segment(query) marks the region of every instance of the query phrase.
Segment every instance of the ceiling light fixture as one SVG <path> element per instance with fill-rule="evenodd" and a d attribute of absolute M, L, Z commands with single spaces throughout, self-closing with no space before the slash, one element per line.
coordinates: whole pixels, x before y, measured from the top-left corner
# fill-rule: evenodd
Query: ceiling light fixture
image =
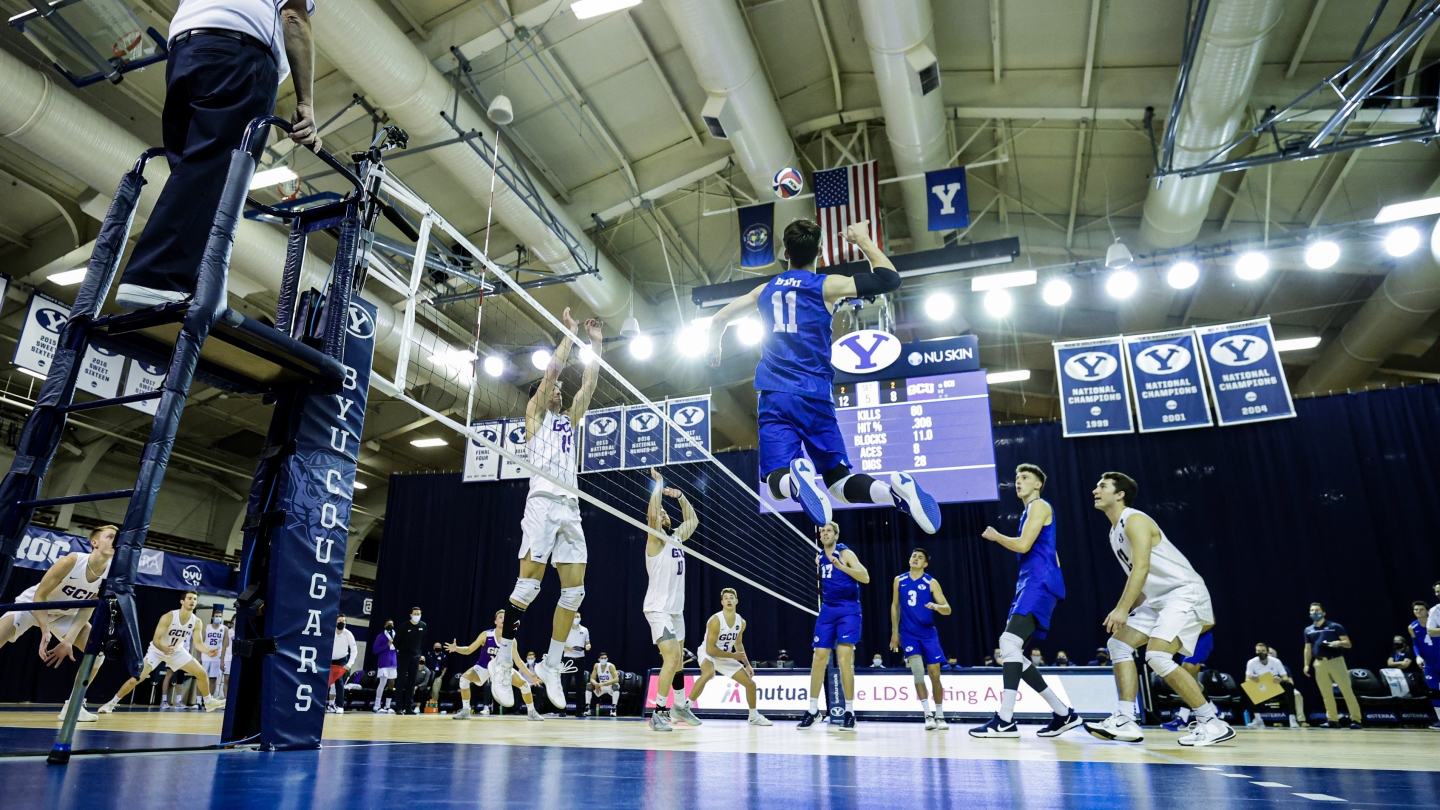
<path fill-rule="evenodd" d="M 924 309 L 927 316 L 933 321 L 942 321 L 948 319 L 953 315 L 955 307 L 954 299 L 950 295 L 936 292 L 929 295 L 925 300 Z"/>
<path fill-rule="evenodd" d="M 505 369 L 505 363 L 503 359 L 497 356 L 492 355 L 485 358 L 483 362 L 483 369 L 489 376 L 498 377 L 502 375 Z"/>
<path fill-rule="evenodd" d="M 1127 299 L 1138 290 L 1139 280 L 1135 273 L 1128 270 L 1116 270 L 1107 277 L 1105 285 L 1107 293 L 1111 296 L 1118 299 Z"/>
<path fill-rule="evenodd" d="M 693 319 L 681 332 L 676 345 L 682 355 L 693 358 L 699 356 L 705 352 L 708 346 L 710 317 Z"/>
<path fill-rule="evenodd" d="M 369 488 L 366 484 L 357 480 L 353 485 L 355 490 L 365 490 Z"/>
<path fill-rule="evenodd" d="M 411 445 L 418 448 L 429 448 L 445 446 L 448 444 L 444 438 L 422 438 L 420 439 L 415 439 L 410 442 Z"/>
<path fill-rule="evenodd" d="M 1340 247 L 1334 242 L 1327 240 L 1320 240 L 1311 243 L 1305 250 L 1304 259 L 1307 266 L 1316 270 L 1324 270 L 1334 266 L 1338 261 L 1341 255 Z"/>
<path fill-rule="evenodd" d="M 82 266 L 71 270 L 57 272 L 47 276 L 47 280 L 60 286 L 70 286 L 81 283 L 85 278 L 87 271 L 87 267 Z"/>
<path fill-rule="evenodd" d="M 1031 371 L 1027 369 L 1010 371 L 994 372 L 987 374 L 987 384 L 992 385 L 1015 382 L 1022 382 L 1031 379 Z"/>
<path fill-rule="evenodd" d="M 1410 255 L 1420 246 L 1420 234 L 1414 227 L 1402 226 L 1390 231 L 1384 242 L 1386 251 L 1390 256 L 1398 258 Z"/>
<path fill-rule="evenodd" d="M 737 322 L 739 339 L 744 345 L 751 346 L 759 344 L 763 338 L 763 327 L 759 320 L 751 317 L 746 317 Z"/>
<path fill-rule="evenodd" d="M 1038 280 L 1037 271 L 1033 270 L 1018 271 L 973 277 L 971 281 L 971 288 L 973 292 L 987 291 L 996 289 L 1034 285 Z"/>
<path fill-rule="evenodd" d="M 1313 348 L 1319 345 L 1321 341 L 1321 337 L 1317 336 L 1299 338 L 1276 340 L 1274 344 L 1276 352 L 1283 352 L 1304 350 Z"/>
<path fill-rule="evenodd" d="M 24 367 L 17 367 L 17 370 L 22 373 L 41 380 L 46 380 L 48 376 Z"/>
<path fill-rule="evenodd" d="M 1106 268 L 1117 269 L 1128 267 L 1134 262 L 1133 254 L 1123 243 L 1120 238 L 1116 237 L 1114 242 L 1108 249 L 1105 264 Z"/>
<path fill-rule="evenodd" d="M 1042 291 L 1042 297 L 1045 303 L 1051 306 L 1061 306 L 1067 303 L 1072 296 L 1073 290 L 1070 284 L 1064 279 L 1053 279 L 1045 285 Z"/>
<path fill-rule="evenodd" d="M 1433 197 L 1424 199 L 1404 202 L 1384 206 L 1375 218 L 1375 224 L 1383 224 L 1407 219 L 1440 214 L 1440 197 Z"/>
<path fill-rule="evenodd" d="M 1199 268 L 1191 261 L 1179 261 L 1172 265 L 1167 272 L 1166 281 L 1174 289 L 1181 290 L 1191 288 L 1199 279 Z"/>
<path fill-rule="evenodd" d="M 292 168 L 283 165 L 257 172 L 253 176 L 249 187 L 251 191 L 296 181 L 300 178 Z"/>
<path fill-rule="evenodd" d="M 477 358 L 476 354 L 469 350 L 446 347 L 429 356 L 429 362 L 457 369 L 464 368 L 470 368 Z"/>
<path fill-rule="evenodd" d="M 629 341 L 629 350 L 632 357 L 641 360 L 647 359 L 652 355 L 654 347 L 650 337 L 642 334 L 634 338 Z"/>
<path fill-rule="evenodd" d="M 1242 254 L 1237 260 L 1235 266 L 1235 275 L 1243 280 L 1253 281 L 1263 277 L 1269 270 L 1269 259 L 1264 253 L 1252 251 Z"/>
<path fill-rule="evenodd" d="M 547 349 L 541 348 L 535 350 L 531 355 L 531 361 L 534 368 L 538 370 L 545 370 L 551 359 L 551 352 Z"/>
<path fill-rule="evenodd" d="M 588 19 L 639 5 L 643 0 L 575 0 L 570 7 L 577 19 Z"/>
<path fill-rule="evenodd" d="M 1006 289 L 994 289 L 987 293 L 983 301 L 984 309 L 993 316 L 1000 318 L 1006 317 L 1011 311 L 1013 307 L 1013 298 Z"/>

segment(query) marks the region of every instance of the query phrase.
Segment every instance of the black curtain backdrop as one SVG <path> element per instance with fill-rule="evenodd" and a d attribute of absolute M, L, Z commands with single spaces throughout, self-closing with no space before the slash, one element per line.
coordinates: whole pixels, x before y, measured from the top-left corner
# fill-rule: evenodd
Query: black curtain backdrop
<path fill-rule="evenodd" d="M 996 427 L 995 448 L 1002 498 L 995 503 L 945 505 L 941 533 L 927 537 L 891 508 L 838 511 L 843 538 L 873 575 L 863 593 L 865 624 L 857 661 L 868 662 L 876 650 L 897 665 L 888 647 L 891 578 L 903 571 L 911 548 L 922 544 L 933 556 L 930 571 L 943 585 L 955 612 L 938 620 L 944 648 L 966 666 L 980 663 L 1003 627 L 1017 572 L 1016 556 L 978 537 L 987 524 L 1014 535 L 1021 505 L 1013 496 L 1010 473 L 1019 462 L 1038 463 L 1050 476 L 1045 495 L 1055 507 L 1059 549 L 1069 597 L 1058 610 L 1049 637 L 1039 645 L 1050 660 L 1059 649 L 1083 664 L 1106 639 L 1100 622 L 1119 596 L 1125 578 L 1108 545 L 1109 522 L 1093 508 L 1091 490 L 1104 470 L 1122 470 L 1140 482 L 1138 508 L 1150 513 L 1207 580 L 1218 620 L 1212 668 L 1240 673 L 1257 640 L 1268 642 L 1298 677 L 1309 601 L 1324 601 L 1331 618 L 1345 625 L 1356 647 L 1346 655 L 1351 666 L 1377 669 L 1410 619 L 1410 601 L 1431 598 L 1431 586 L 1440 576 L 1440 549 L 1433 532 L 1440 523 L 1440 479 L 1435 448 L 1440 447 L 1440 386 L 1422 386 L 1299 401 L 1299 418 L 1246 426 L 1065 440 L 1058 423 Z M 403 620 L 411 606 L 421 605 L 433 639 L 470 641 L 486 626 L 515 583 L 520 520 L 528 481 L 463 484 L 458 474 L 397 475 L 392 479 L 372 621 Z M 582 502 L 590 558 L 583 614 L 597 652 L 605 649 L 622 669 L 642 671 L 659 663 L 639 607 L 646 585 L 641 532 Z M 738 587 L 752 659 L 773 659 L 782 647 L 801 664 L 807 662 L 812 617 L 697 561 L 687 584 L 687 627 L 691 648 L 724 587 Z M 551 573 L 521 632 L 520 650 L 544 651 L 559 585 Z M 739 451 L 719 457 L 745 481 L 757 479 L 757 454 Z M 616 492 L 616 481 L 583 476 L 583 487 Z M 644 480 L 636 477 L 627 484 L 637 492 Z"/>
<path fill-rule="evenodd" d="M 0 649 L 0 702 L 28 702 L 59 703 L 67 699 L 78 670 L 80 651 L 77 647 L 76 661 L 63 663 L 58 669 L 44 666 L 38 655 L 39 629 L 32 628 L 21 637 Z M 182 591 L 137 585 L 135 592 L 137 610 L 143 640 L 148 642 L 162 614 L 177 607 Z M 87 701 L 93 705 L 107 700 L 115 694 L 127 678 L 122 662 L 108 658 L 87 692 Z M 7 603 L 16 599 L 26 589 L 40 581 L 44 571 L 16 567 L 1 602 Z M 209 618 L 209 606 L 202 603 L 197 609 L 203 621 Z M 142 685 L 136 699 L 148 699 L 149 689 Z"/>

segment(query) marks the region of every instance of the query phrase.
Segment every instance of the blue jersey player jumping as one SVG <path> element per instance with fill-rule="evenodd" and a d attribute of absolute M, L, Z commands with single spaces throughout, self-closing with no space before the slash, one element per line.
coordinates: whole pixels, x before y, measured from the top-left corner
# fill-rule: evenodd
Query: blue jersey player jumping
<path fill-rule="evenodd" d="M 754 386 L 759 392 L 758 418 L 761 473 L 776 501 L 794 497 L 817 527 L 830 522 L 833 510 L 826 490 L 843 503 L 891 503 L 911 515 L 924 532 L 935 533 L 941 522 L 938 504 L 905 472 L 892 473 L 887 484 L 866 474 L 851 474 L 832 399 L 831 330 L 833 307 L 842 300 L 870 297 L 898 290 L 901 280 L 892 263 L 870 238 L 868 221 L 852 224 L 844 237 L 862 249 L 873 271 L 849 276 L 816 274 L 814 267 L 821 239 L 820 226 L 803 218 L 787 225 L 784 234 L 785 253 L 790 269 L 719 310 L 710 323 L 708 358 L 711 367 L 719 367 L 723 334 L 729 323 L 757 308 L 763 327 L 762 356 L 755 373 Z M 825 485 L 817 483 L 817 469 Z"/>
<path fill-rule="evenodd" d="M 869 584 L 870 576 L 851 549 L 838 542 L 839 526 L 831 521 L 821 528 L 822 554 L 817 557 L 817 566 L 820 583 L 822 604 L 815 626 L 812 659 L 809 709 L 799 724 L 800 729 L 810 729 L 819 718 L 818 704 L 831 651 L 835 649 L 844 695 L 847 703 L 841 730 L 855 731 L 854 702 L 854 650 L 861 636 L 862 618 L 859 596 L 859 584 Z"/>
<path fill-rule="evenodd" d="M 970 729 L 970 735 L 977 737 L 1019 738 L 1020 734 L 1012 715 L 1022 679 L 1048 703 L 1054 715 L 1050 723 L 1037 734 L 1042 737 L 1054 737 L 1081 724 L 1082 718 L 1049 687 L 1041 673 L 1024 655 L 1024 645 L 1029 638 L 1044 639 L 1055 608 L 1065 597 L 1065 588 L 1056 547 L 1053 509 L 1040 495 L 1047 477 L 1040 467 L 1029 463 L 1017 466 L 1014 488 L 1025 507 L 1020 520 L 1018 537 L 1007 536 L 988 526 L 981 536 L 1017 553 L 1019 570 L 1016 592 L 1005 630 L 998 642 L 1004 690 L 1000 709 L 987 724 Z"/>
<path fill-rule="evenodd" d="M 941 682 L 941 665 L 946 662 L 935 625 L 934 614 L 950 615 L 951 609 L 938 582 L 924 570 L 929 566 L 929 553 L 921 548 L 915 548 L 909 558 L 909 571 L 895 578 L 892 596 L 891 617 L 892 629 L 890 649 L 899 652 L 903 647 L 903 655 L 914 676 L 917 696 L 921 702 L 926 730 L 948 730 L 949 726 L 943 711 L 943 688 Z M 927 672 L 932 687 L 935 708 L 932 714 L 925 681 Z"/>

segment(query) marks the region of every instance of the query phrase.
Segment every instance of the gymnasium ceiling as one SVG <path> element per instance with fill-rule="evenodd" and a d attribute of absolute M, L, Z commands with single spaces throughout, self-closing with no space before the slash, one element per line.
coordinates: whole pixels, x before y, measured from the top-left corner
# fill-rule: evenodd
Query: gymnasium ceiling
<path fill-rule="evenodd" d="M 964 242 L 1018 236 L 1022 251 L 1014 267 L 1070 279 L 1076 294 L 1064 308 L 1043 305 L 1039 285 L 1015 290 L 1016 310 L 1005 320 L 988 316 L 961 272 L 908 283 L 891 306 L 903 337 L 931 338 L 971 329 L 980 336 L 983 364 L 992 369 L 1032 369 L 1030 381 L 992 388 L 996 421 L 1058 416 L 1050 341 L 1271 315 L 1279 338 L 1319 335 L 1320 347 L 1284 355 L 1294 385 L 1387 275 L 1427 260 L 1423 249 L 1407 259 L 1389 259 L 1373 229 L 1359 231 L 1384 203 L 1423 196 L 1440 174 L 1440 153 L 1415 142 L 1223 175 L 1195 244 L 1294 242 L 1316 227 L 1338 236 L 1346 254 L 1326 272 L 1307 269 L 1294 246 L 1272 251 L 1272 272 L 1256 283 L 1237 280 L 1226 257 L 1203 264 L 1200 284 L 1178 293 L 1164 286 L 1164 263 L 1140 269 L 1141 292 L 1124 305 L 1107 296 L 1092 264 L 1118 235 L 1138 256 L 1156 251 L 1139 233 L 1153 159 L 1142 111 L 1154 106 L 1156 135 L 1162 134 L 1180 63 L 1186 3 L 1179 0 L 931 0 L 949 147 L 959 164 L 1009 158 L 970 172 L 970 207 L 978 217 Z M 662 322 L 641 325 L 662 334 L 647 377 L 651 396 L 688 393 L 714 385 L 746 391 L 749 379 L 711 377 L 665 345 L 665 334 L 693 315 L 690 288 L 742 276 L 734 214 L 704 216 L 752 197 L 771 200 L 768 189 L 754 189 L 732 159 L 732 142 L 710 136 L 700 118 L 707 95 L 660 0 L 582 22 L 560 4 L 529 0 L 373 0 L 426 57 L 447 70 L 449 48 L 483 38 L 510 15 L 546 12 L 527 28 L 528 43 L 499 44 L 473 59 L 481 93 L 510 97 L 528 168 L 575 221 L 581 223 Z M 705 0 L 740 4 L 751 40 L 806 173 L 868 155 L 879 159 L 882 178 L 896 175 L 858 0 Z M 12 141 L 0 137 L 0 268 L 19 281 L 65 299 L 74 294 L 43 279 L 96 232 L 95 189 Z M 1347 62 L 1376 5 L 1372 2 L 1282 1 L 1283 15 L 1269 32 L 1248 109 L 1285 104 Z M 258 402 L 196 388 L 177 448 L 198 462 L 191 471 L 242 490 L 269 410 Z M 383 510 L 384 481 L 391 471 L 459 468 L 459 448 L 417 449 L 408 440 L 439 430 L 404 404 L 376 395 L 369 416 L 361 479 L 373 486 L 357 498 L 363 509 Z M 164 71 L 153 68 L 80 90 L 56 84 L 148 143 L 159 143 Z M 393 161 L 393 170 L 478 243 L 485 241 L 486 207 L 454 181 L 434 152 Z M 1407 384 L 1440 376 L 1439 323 L 1432 317 L 1355 386 Z M 349 105 L 362 88 L 317 53 L 317 110 L 324 121 Z M 599 231 L 589 215 L 619 206 L 634 195 L 715 164 L 720 170 L 655 199 L 654 210 L 613 214 Z M 324 133 L 327 148 L 341 155 L 369 142 L 373 121 L 357 106 Z M 886 236 L 893 250 L 907 253 L 912 242 L 898 184 L 882 193 Z M 752 446 L 754 422 L 741 413 L 717 420 L 716 446 Z M 926 319 L 920 303 L 932 291 L 949 291 L 959 303 L 955 317 L 939 325 Z M 176 0 L 125 0 L 163 34 Z M 6 301 L 0 335 L 13 342 L 23 316 L 23 283 Z M 7 28 L 0 47 L 40 71 L 50 71 L 27 42 Z M 89 421 L 129 437 L 149 427 L 145 418 L 94 415 Z M 10 371 L 7 397 L 34 398 L 31 379 Z M 542 297 L 548 306 L 585 305 L 565 288 L 549 288 Z M 1377 36 L 1392 30 L 1405 5 L 1392 2 L 1375 27 Z M 497 226 L 489 233 L 491 245 L 513 246 L 518 240 Z M 317 14 L 341 13 L 346 0 L 321 0 Z M 273 306 L 273 293 L 260 292 L 248 302 L 260 311 Z M 320 168 L 313 157 L 301 156 L 295 166 L 303 176 Z M 7 15 L 26 9 L 25 0 L 0 0 Z M 286 114 L 294 101 L 287 81 L 278 106 Z"/>

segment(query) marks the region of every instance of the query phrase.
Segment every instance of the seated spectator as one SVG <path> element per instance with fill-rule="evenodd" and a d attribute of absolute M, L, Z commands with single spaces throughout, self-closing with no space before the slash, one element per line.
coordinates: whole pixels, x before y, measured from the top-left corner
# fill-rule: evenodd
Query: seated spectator
<path fill-rule="evenodd" d="M 995 658 L 993 654 L 986 654 L 982 666 L 989 667 L 999 666 L 996 662 Z"/>
<path fill-rule="evenodd" d="M 780 662 L 789 662 L 792 660 L 787 651 L 783 649 L 780 649 L 778 654 L 777 661 Z"/>
<path fill-rule="evenodd" d="M 1247 662 L 1245 681 L 1250 682 L 1258 681 L 1263 673 L 1270 672 L 1283 689 L 1283 695 L 1280 699 L 1280 705 L 1287 710 L 1290 728 L 1299 728 L 1297 717 L 1298 710 L 1297 695 L 1294 683 L 1280 659 L 1272 655 L 1269 646 L 1263 643 L 1257 643 L 1255 647 L 1256 656 Z M 1252 701 L 1246 692 L 1244 698 L 1252 713 L 1252 719 L 1249 725 L 1253 728 L 1264 728 L 1264 723 L 1258 714 L 1259 706 Z"/>
<path fill-rule="evenodd" d="M 884 668 L 885 666 L 881 653 L 876 652 L 872 658 L 871 667 L 876 668 Z"/>
<path fill-rule="evenodd" d="M 942 669 L 956 671 L 964 668 L 958 664 L 958 660 L 954 657 L 950 657 L 942 668 Z"/>
<path fill-rule="evenodd" d="M 1030 652 L 1030 658 L 1033 665 L 1038 666 L 1045 666 L 1046 664 L 1042 651 L 1038 648 L 1033 648 Z"/>
<path fill-rule="evenodd" d="M 1070 661 L 1066 652 L 1062 650 L 1057 652 L 1054 666 L 1074 666 L 1074 664 Z"/>
<path fill-rule="evenodd" d="M 434 676 L 423 655 L 417 662 L 417 673 L 415 683 L 415 694 L 411 713 L 420 714 L 422 710 L 424 701 Z"/>
<path fill-rule="evenodd" d="M 1087 664 L 1089 666 L 1111 666 L 1109 653 L 1107 647 L 1099 647 L 1094 654 L 1095 658 Z"/>
<path fill-rule="evenodd" d="M 1001 666 L 1001 651 L 998 647 L 994 649 L 991 657 L 994 663 L 991 665 L 996 666 Z"/>
<path fill-rule="evenodd" d="M 1393 651 L 1385 666 L 1409 672 L 1415 666 L 1414 655 L 1409 642 L 1403 636 L 1397 635 L 1393 637 Z"/>

